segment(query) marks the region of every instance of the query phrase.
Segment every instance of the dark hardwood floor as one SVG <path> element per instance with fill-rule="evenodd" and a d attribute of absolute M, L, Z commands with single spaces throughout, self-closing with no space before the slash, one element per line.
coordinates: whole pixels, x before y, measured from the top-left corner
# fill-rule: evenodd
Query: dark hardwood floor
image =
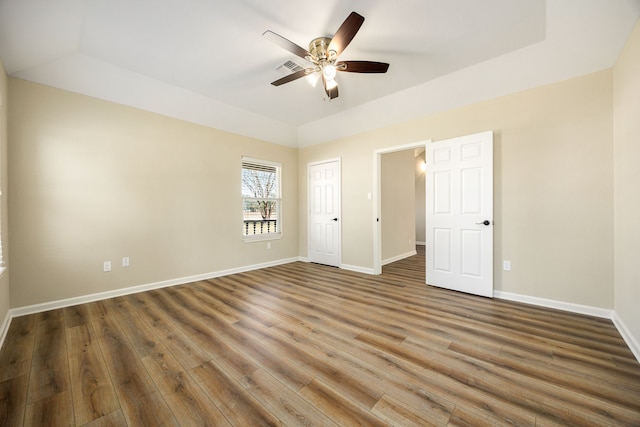
<path fill-rule="evenodd" d="M 424 257 L 419 255 L 385 266 L 382 276 L 371 276 L 312 264 L 296 263 L 20 317 L 13 320 L 0 356 L 0 426 L 213 425 L 217 426 L 306 425 L 347 426 L 351 425 L 586 426 L 640 425 L 640 366 L 610 321 L 494 299 L 487 299 L 424 286 Z"/>

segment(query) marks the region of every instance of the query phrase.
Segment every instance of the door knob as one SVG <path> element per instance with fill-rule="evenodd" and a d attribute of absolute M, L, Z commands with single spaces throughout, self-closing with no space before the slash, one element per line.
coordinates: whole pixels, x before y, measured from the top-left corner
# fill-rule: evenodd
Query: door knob
<path fill-rule="evenodd" d="M 484 220 L 484 221 L 476 223 L 478 225 L 483 225 L 488 226 L 492 223 L 488 220 Z"/>
<path fill-rule="evenodd" d="M 336 221 L 337 223 L 338 219 L 337 217 L 330 220 L 332 221 Z"/>

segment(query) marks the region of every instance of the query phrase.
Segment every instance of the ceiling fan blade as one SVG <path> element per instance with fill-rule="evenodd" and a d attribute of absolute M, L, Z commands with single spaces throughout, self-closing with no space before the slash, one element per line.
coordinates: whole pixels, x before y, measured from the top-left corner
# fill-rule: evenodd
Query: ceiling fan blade
<path fill-rule="evenodd" d="M 324 76 L 325 75 L 322 76 L 323 86 L 325 91 L 328 97 L 331 99 L 337 98 L 339 94 L 338 92 L 338 88 L 337 84 L 334 79 L 332 82 L 336 85 L 331 88 L 328 87 L 328 82 Z"/>
<path fill-rule="evenodd" d="M 328 47 L 328 51 L 335 50 L 337 57 L 345 49 L 352 40 L 364 22 L 364 17 L 355 12 L 352 12 L 338 29 L 331 41 Z"/>
<path fill-rule="evenodd" d="M 360 73 L 386 73 L 389 67 L 388 63 L 369 61 L 341 61 L 335 64 L 338 71 Z"/>
<path fill-rule="evenodd" d="M 307 56 L 310 56 L 310 54 L 307 50 L 303 48 L 298 45 L 274 32 L 267 30 L 262 35 L 269 40 L 277 45 L 290 52 L 302 58 L 306 59 Z"/>
<path fill-rule="evenodd" d="M 278 86 L 298 79 L 306 76 L 307 75 L 307 71 L 303 69 L 272 82 L 271 84 L 275 86 Z"/>

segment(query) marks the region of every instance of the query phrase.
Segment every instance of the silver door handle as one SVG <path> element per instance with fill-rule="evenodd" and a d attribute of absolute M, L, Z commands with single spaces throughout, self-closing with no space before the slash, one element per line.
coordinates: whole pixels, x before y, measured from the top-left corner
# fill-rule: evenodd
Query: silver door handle
<path fill-rule="evenodd" d="M 483 225 L 488 226 L 492 223 L 488 220 L 483 220 L 485 221 L 475 223 L 478 225 Z"/>
<path fill-rule="evenodd" d="M 336 221 L 337 223 L 338 219 L 337 217 L 330 220 L 332 221 Z"/>

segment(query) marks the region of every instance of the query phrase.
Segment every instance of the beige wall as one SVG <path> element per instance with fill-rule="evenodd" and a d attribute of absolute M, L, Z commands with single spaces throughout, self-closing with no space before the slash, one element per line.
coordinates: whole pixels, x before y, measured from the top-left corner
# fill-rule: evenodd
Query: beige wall
<path fill-rule="evenodd" d="M 640 351 L 640 164 L 640 21 L 638 21 L 614 69 L 614 154 L 615 176 L 614 202 L 615 210 L 615 310 L 618 317 L 624 324 L 635 341 L 636 351 Z"/>
<path fill-rule="evenodd" d="M 16 307 L 277 260 L 306 255 L 307 241 L 306 207 L 307 195 L 307 163 L 340 157 L 342 162 L 342 197 L 343 263 L 365 269 L 373 268 L 373 205 L 366 195 L 373 191 L 374 150 L 430 139 L 435 141 L 487 130 L 495 130 L 495 276 L 496 290 L 611 309 L 613 303 L 613 71 L 604 71 L 316 146 L 295 150 L 15 79 L 9 79 L 10 111 L 10 199 L 12 271 L 11 284 L 11 306 Z M 242 243 L 232 218 L 239 217 L 239 158 L 244 155 L 283 162 L 285 236 L 268 251 L 265 243 Z M 627 69 L 622 60 L 616 70 L 617 89 Z M 129 256 L 133 265 L 127 270 L 118 266 L 121 256 Z M 510 259 L 514 270 L 501 271 L 501 259 Z M 102 261 L 112 260 L 113 272 L 102 273 Z M 616 291 L 624 289 L 617 269 Z M 1 293 L 8 289 L 4 278 L 0 283 Z M 615 154 L 618 162 L 626 157 Z M 616 149 L 623 147 L 616 139 Z"/>
<path fill-rule="evenodd" d="M 375 150 L 430 139 L 434 141 L 490 130 L 495 131 L 494 153 L 495 243 L 494 250 L 495 290 L 603 308 L 613 308 L 613 245 L 612 70 L 605 71 L 499 98 L 378 130 L 303 149 L 299 153 L 300 171 L 310 162 L 337 157 L 342 157 L 343 215 L 343 263 L 373 269 L 373 207 L 366 195 L 373 190 L 373 154 Z M 300 173 L 300 249 L 306 255 L 306 177 Z M 510 259 L 513 271 L 501 271 L 502 259 Z"/>
<path fill-rule="evenodd" d="M 11 305 L 17 307 L 247 266 L 298 256 L 297 223 L 297 150 L 201 126 L 21 80 L 9 78 L 9 136 L 11 244 Z M 240 159 L 244 155 L 283 163 L 283 238 L 273 242 L 269 251 L 265 242 L 245 243 L 241 240 Z M 119 262 L 124 255 L 130 257 L 132 267 L 122 268 Z M 105 274 L 102 270 L 105 260 L 113 261 L 113 271 Z"/>
<path fill-rule="evenodd" d="M 8 188 L 7 147 L 7 137 L 8 95 L 7 76 L 1 58 L 0 60 L 0 174 L 0 182 L 1 188 L 0 205 L 1 221 L 0 225 L 2 234 L 1 239 L 3 247 L 3 256 L 8 266 L 8 221 L 7 200 Z M 10 307 L 10 295 L 9 272 L 7 268 L 0 277 L 0 336 L 2 333 L 2 324 L 6 317 Z"/>
<path fill-rule="evenodd" d="M 415 160 L 414 149 L 381 154 L 381 258 L 383 263 L 387 260 L 392 260 L 415 251 Z"/>

